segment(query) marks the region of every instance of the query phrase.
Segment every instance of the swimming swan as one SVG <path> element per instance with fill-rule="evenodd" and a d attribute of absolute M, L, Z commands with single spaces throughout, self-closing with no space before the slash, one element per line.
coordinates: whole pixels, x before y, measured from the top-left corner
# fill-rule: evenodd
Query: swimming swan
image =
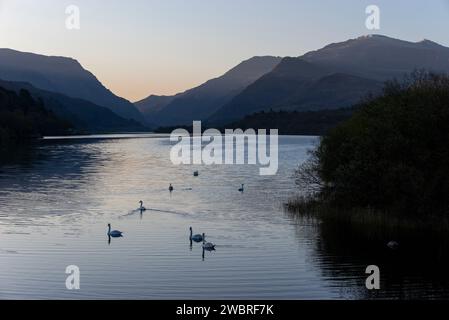
<path fill-rule="evenodd" d="M 388 241 L 387 247 L 391 249 L 392 250 L 397 250 L 399 247 L 399 243 L 395 241 L 390 241 L 389 243 Z"/>
<path fill-rule="evenodd" d="M 139 210 L 142 211 L 146 211 L 146 209 L 143 205 L 143 201 L 138 202 L 140 203 L 140 207 Z"/>
<path fill-rule="evenodd" d="M 199 175 L 199 171 L 195 171 L 194 173 L 194 177 L 198 177 Z"/>
<path fill-rule="evenodd" d="M 107 234 L 108 236 L 116 238 L 117 237 L 121 237 L 123 236 L 121 231 L 116 230 L 112 231 L 111 230 L 111 224 L 108 224 L 108 232 Z"/>
<path fill-rule="evenodd" d="M 173 184 L 170 184 L 169 189 L 170 192 L 173 192 L 174 190 L 173 186 L 171 185 Z"/>
<path fill-rule="evenodd" d="M 240 192 L 244 192 L 244 185 L 243 183 L 241 187 L 238 191 Z"/>
<path fill-rule="evenodd" d="M 191 226 L 190 228 L 190 240 L 192 241 L 199 242 L 203 241 L 203 236 L 200 234 L 193 235 L 193 230 Z"/>
<path fill-rule="evenodd" d="M 204 232 L 202 236 L 203 238 L 203 244 L 202 246 L 204 250 L 212 251 L 215 250 L 215 244 L 208 242 L 206 244 L 205 239 L 205 235 Z"/>

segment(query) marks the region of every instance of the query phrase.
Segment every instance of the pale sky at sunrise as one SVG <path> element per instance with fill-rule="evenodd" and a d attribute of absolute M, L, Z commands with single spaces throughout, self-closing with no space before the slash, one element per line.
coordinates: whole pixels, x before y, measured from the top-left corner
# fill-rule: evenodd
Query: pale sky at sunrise
<path fill-rule="evenodd" d="M 107 1 L 101 0 L 0 0 L 0 47 L 49 55 L 68 56 L 76 59 L 87 69 L 94 73 L 103 84 L 115 93 L 132 101 L 139 100 L 151 94 L 173 94 L 194 87 L 209 79 L 219 76 L 240 62 L 256 55 L 298 56 L 308 51 L 317 49 L 332 42 L 337 42 L 371 33 L 365 26 L 365 8 L 372 3 L 381 8 L 381 29 L 376 33 L 411 41 L 420 41 L 424 37 L 449 47 L 449 0 L 431 0 L 427 1 L 411 0 L 347 0 L 343 1 L 261 0 L 111 0 Z M 73 4 L 79 6 L 81 13 L 81 30 L 69 30 L 65 29 L 66 7 Z"/>

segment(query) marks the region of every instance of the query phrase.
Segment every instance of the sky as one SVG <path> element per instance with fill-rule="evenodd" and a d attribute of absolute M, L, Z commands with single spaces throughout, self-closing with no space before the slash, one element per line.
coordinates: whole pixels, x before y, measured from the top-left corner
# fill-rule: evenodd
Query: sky
<path fill-rule="evenodd" d="M 221 75 L 242 61 L 254 56 L 266 55 L 283 56 L 299 56 L 309 51 L 318 49 L 330 43 L 342 41 L 371 33 L 376 33 L 411 41 L 429 39 L 449 47 L 449 0 L 343 0 L 303 0 L 79 0 L 0 0 L 0 47 L 48 55 L 65 56 L 77 59 L 85 68 L 94 73 L 103 84 L 115 93 L 132 101 L 143 99 L 151 94 L 166 95 L 178 93 Z M 373 31 L 366 28 L 365 23 L 367 16 L 365 10 L 368 5 L 377 5 L 380 9 L 380 30 Z M 66 7 L 74 4 L 80 9 L 80 30 L 70 30 L 66 28 Z"/>

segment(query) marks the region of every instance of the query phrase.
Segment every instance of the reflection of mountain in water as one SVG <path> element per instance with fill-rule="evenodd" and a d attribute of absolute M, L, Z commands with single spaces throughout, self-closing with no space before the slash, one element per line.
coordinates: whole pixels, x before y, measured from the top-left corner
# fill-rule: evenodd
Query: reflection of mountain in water
<path fill-rule="evenodd" d="M 60 209 L 61 205 L 67 206 L 74 198 L 73 193 L 87 193 L 90 186 L 99 181 L 91 181 L 91 177 L 88 173 L 101 169 L 108 160 L 106 155 L 101 149 L 102 144 L 94 140 L 90 141 L 81 140 L 77 141 L 45 141 L 37 145 L 17 150 L 7 155 L 2 156 L 0 163 L 0 192 L 14 191 L 20 198 L 15 200 L 17 213 L 23 213 L 23 215 L 10 215 L 11 218 L 25 219 L 28 214 L 35 217 L 36 213 L 31 208 L 42 205 L 47 207 L 45 211 L 50 215 L 61 215 Z M 73 212 L 80 212 L 75 209 L 81 204 L 74 203 L 68 207 L 73 207 Z M 93 203 L 84 203 L 83 206 L 93 206 Z M 10 202 L 7 207 L 12 207 Z M 85 199 L 92 199 L 84 196 Z M 78 145 L 82 144 L 82 148 Z"/>
<path fill-rule="evenodd" d="M 389 234 L 382 234 L 372 230 L 362 230 L 341 222 L 332 221 L 319 221 L 315 219 L 295 216 L 300 221 L 297 225 L 298 238 L 304 239 L 304 234 L 314 241 L 312 260 L 321 271 L 324 278 L 329 281 L 334 289 L 338 289 L 342 297 L 354 299 L 449 299 L 449 276 L 447 272 L 449 265 L 449 241 L 440 234 L 430 231 L 414 232 L 399 230 Z M 368 265 L 376 265 L 380 268 L 381 278 L 381 290 L 367 290 L 365 286 L 366 279 L 369 275 L 364 273 Z M 399 242 L 400 246 L 399 250 L 391 250 L 386 245 L 391 239 Z"/>

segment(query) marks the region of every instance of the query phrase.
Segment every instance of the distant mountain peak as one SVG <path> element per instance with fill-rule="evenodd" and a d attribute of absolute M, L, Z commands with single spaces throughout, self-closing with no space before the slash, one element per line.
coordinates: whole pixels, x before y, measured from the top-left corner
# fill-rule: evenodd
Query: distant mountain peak
<path fill-rule="evenodd" d="M 377 38 L 378 39 L 391 39 L 393 38 L 384 35 L 378 34 L 367 34 L 358 37 L 355 39 L 361 40 Z"/>
<path fill-rule="evenodd" d="M 423 69 L 435 72 L 444 73 L 449 73 L 449 49 L 429 40 L 418 42 L 412 42 L 398 39 L 378 34 L 370 34 L 329 45 L 296 58 L 287 57 L 272 71 L 249 86 L 214 114 L 209 120 L 213 122 L 222 123 L 233 121 L 251 113 L 272 109 L 277 110 L 317 110 L 325 108 L 332 109 L 351 106 L 367 95 L 380 92 L 383 82 L 395 78 L 399 79 L 417 69 Z"/>
<path fill-rule="evenodd" d="M 445 48 L 445 47 L 437 43 L 427 39 L 417 42 L 408 41 L 395 38 L 379 34 L 366 34 L 368 35 L 363 35 L 356 38 L 345 40 L 347 41 L 338 42 L 329 44 L 320 49 L 308 52 L 303 57 L 307 57 L 317 54 L 315 53 L 329 52 L 333 52 L 333 54 L 336 54 L 336 50 L 349 50 L 353 48 L 375 47 L 386 46 L 391 48 L 396 47 L 420 47 L 424 46 L 429 47 L 440 47 Z"/>
<path fill-rule="evenodd" d="M 442 45 L 438 43 L 427 39 L 424 39 L 418 42 L 418 43 L 424 46 L 429 47 L 442 47 L 444 48 L 444 46 L 442 46 Z"/>

